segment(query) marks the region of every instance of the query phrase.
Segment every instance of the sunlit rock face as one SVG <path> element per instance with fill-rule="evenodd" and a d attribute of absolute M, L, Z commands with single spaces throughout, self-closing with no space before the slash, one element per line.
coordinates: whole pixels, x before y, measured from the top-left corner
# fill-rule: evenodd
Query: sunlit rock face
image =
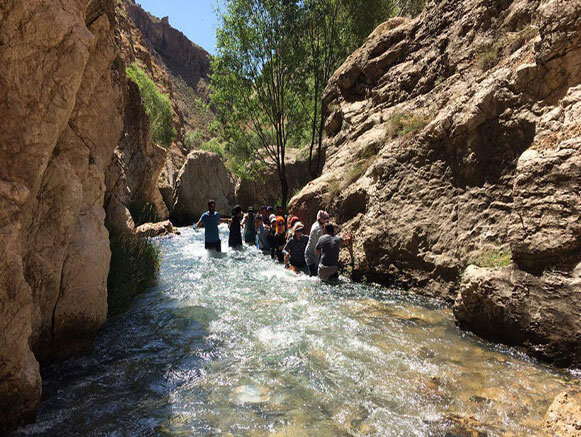
<path fill-rule="evenodd" d="M 344 258 L 354 277 L 402 286 L 418 293 L 441 297 L 452 302 L 460 290 L 455 313 L 461 325 L 490 337 L 483 327 L 514 319 L 520 334 L 513 339 L 500 327 L 494 338 L 506 341 L 530 342 L 530 348 L 551 361 L 579 363 L 581 338 L 574 331 L 580 308 L 567 303 L 577 301 L 578 285 L 572 272 L 581 259 L 579 151 L 581 120 L 579 116 L 581 72 L 581 1 L 525 1 L 458 0 L 428 3 L 427 10 L 416 19 L 395 18 L 379 26 L 366 41 L 333 75 L 323 96 L 327 115 L 326 163 L 321 177 L 308 184 L 291 202 L 291 212 L 311 223 L 320 207 L 325 206 L 344 231 L 355 234 L 354 259 Z M 481 297 L 468 306 L 468 297 L 478 289 L 460 280 L 467 266 L 509 251 L 519 278 L 534 274 L 536 301 L 527 302 L 528 294 L 515 282 L 508 281 L 516 300 L 525 301 L 526 311 L 513 311 L 509 305 L 494 310 L 505 314 L 496 319 L 485 319 L 487 312 L 480 311 Z M 565 316 L 527 318 L 537 305 L 551 307 L 550 299 L 556 299 Z M 544 335 L 556 326 L 568 334 L 559 339 Z M 507 275 L 491 269 L 492 275 Z"/>
<path fill-rule="evenodd" d="M 234 181 L 225 166 L 220 156 L 214 153 L 205 151 L 192 151 L 188 156 L 185 163 L 177 176 L 176 188 L 173 194 L 174 203 L 172 209 L 172 218 L 178 225 L 190 225 L 198 221 L 201 214 L 207 210 L 207 204 L 210 199 L 215 200 L 217 211 L 228 216 L 231 208 L 235 204 L 234 191 Z"/>
<path fill-rule="evenodd" d="M 2 431 L 33 415 L 41 393 L 41 382 L 38 363 L 64 357 L 85 349 L 107 315 L 106 286 L 110 254 L 103 207 L 105 188 L 105 172 L 122 130 L 123 83 L 124 73 L 115 62 L 116 50 L 113 34 L 113 1 L 105 0 L 37 0 L 24 2 L 9 0 L 1 6 L 0 49 L 0 145 L 0 232 L 2 236 L 0 263 L 0 425 Z"/>

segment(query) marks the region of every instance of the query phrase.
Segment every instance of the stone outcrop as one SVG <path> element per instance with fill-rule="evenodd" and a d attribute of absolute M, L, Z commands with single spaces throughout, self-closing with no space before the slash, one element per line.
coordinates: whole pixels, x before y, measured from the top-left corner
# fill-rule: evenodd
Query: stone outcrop
<path fill-rule="evenodd" d="M 201 96 L 207 99 L 209 94 L 210 55 L 207 51 L 192 42 L 181 32 L 171 26 L 167 17 L 160 20 L 145 11 L 132 0 L 127 0 L 125 4 L 127 14 L 141 31 L 144 39 L 148 42 L 155 52 L 159 54 L 170 71 L 181 78 Z"/>
<path fill-rule="evenodd" d="M 557 396 L 549 408 L 544 420 L 545 430 L 549 435 L 556 436 L 564 436 L 577 437 L 581 436 L 581 393 L 577 391 L 568 391 Z"/>
<path fill-rule="evenodd" d="M 182 33 L 171 27 L 168 20 L 161 20 L 148 13 L 132 0 L 124 0 L 117 3 L 116 10 L 118 29 L 116 34 L 122 57 L 126 64 L 135 63 L 145 70 L 159 87 L 161 91 L 169 96 L 174 113 L 174 124 L 177 134 L 176 141 L 169 147 L 165 164 L 158 182 L 158 187 L 168 209 L 173 208 L 173 192 L 176 185 L 177 176 L 185 161 L 189 150 L 185 145 L 186 133 L 196 131 L 201 134 L 203 140 L 209 140 L 213 135 L 210 130 L 210 126 L 215 119 L 215 115 L 207 104 L 209 99 L 209 86 L 210 56 L 205 50 L 188 40 Z"/>
<path fill-rule="evenodd" d="M 118 210 L 120 204 L 128 210 L 134 205 L 152 205 L 157 219 L 162 220 L 169 218 L 169 213 L 157 187 L 157 182 L 166 162 L 167 150 L 151 142 L 149 120 L 142 103 L 139 90 L 136 84 L 128 79 L 124 111 L 123 134 L 115 150 L 106 174 L 106 181 L 107 191 L 105 199 L 105 207 L 112 223 L 127 223 L 127 220 L 119 219 L 120 215 L 128 214 Z"/>
<path fill-rule="evenodd" d="M 164 221 L 156 223 L 146 223 L 137 227 L 135 230 L 135 233 L 138 238 L 149 238 L 174 234 L 178 234 L 179 236 L 179 231 L 177 231 L 169 220 Z"/>
<path fill-rule="evenodd" d="M 190 225 L 199 219 L 200 215 L 207 210 L 207 203 L 209 199 L 215 200 L 217 210 L 223 214 L 228 214 L 235 201 L 234 192 L 234 183 L 228 171 L 224 165 L 219 155 L 204 151 L 194 151 L 189 154 L 185 163 L 179 173 L 173 197 L 172 220 L 179 225 Z"/>
<path fill-rule="evenodd" d="M 41 381 L 38 363 L 64 357 L 84 349 L 91 341 L 107 314 L 106 284 L 110 257 L 108 235 L 104 225 L 105 172 L 122 130 L 123 85 L 124 73 L 117 62 L 113 31 L 113 1 L 105 0 L 40 0 L 25 2 L 7 0 L 0 7 L 2 23 L 0 30 L 0 145 L 0 233 L 2 237 L 0 263 L 0 429 L 5 430 L 24 420 L 32 418 L 41 393 Z"/>
<path fill-rule="evenodd" d="M 492 338 L 490 324 L 500 324 L 494 339 L 525 344 L 551 361 L 579 363 L 578 305 L 568 305 L 578 299 L 578 287 L 572 272 L 580 260 L 579 197 L 579 143 L 581 132 L 579 112 L 581 73 L 581 1 L 552 0 L 495 1 L 491 0 L 429 1 L 426 11 L 416 19 L 395 18 L 379 26 L 359 50 L 352 54 L 330 79 L 324 95 L 327 117 L 326 162 L 321 177 L 310 183 L 291 202 L 291 211 L 307 221 L 324 205 L 342 226 L 355 235 L 353 275 L 453 301 L 461 289 L 456 313 L 461 325 Z M 461 283 L 462 273 L 471 264 L 483 264 L 484 257 L 512 250 L 513 268 L 484 273 L 473 267 Z M 539 306 L 564 313 L 538 315 Z M 507 332 L 515 328 L 514 338 Z"/>

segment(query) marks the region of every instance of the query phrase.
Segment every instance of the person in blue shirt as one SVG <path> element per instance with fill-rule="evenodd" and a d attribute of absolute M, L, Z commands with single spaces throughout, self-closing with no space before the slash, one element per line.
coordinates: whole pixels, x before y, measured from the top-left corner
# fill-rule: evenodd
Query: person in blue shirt
<path fill-rule="evenodd" d="M 208 202 L 208 212 L 203 213 L 198 222 L 195 226 L 196 228 L 203 227 L 205 228 L 205 248 L 209 250 L 214 250 L 221 253 L 221 243 L 219 235 L 218 225 L 221 223 L 228 223 L 229 219 L 221 219 L 219 215 L 215 210 L 216 206 L 216 202 L 213 199 Z"/>

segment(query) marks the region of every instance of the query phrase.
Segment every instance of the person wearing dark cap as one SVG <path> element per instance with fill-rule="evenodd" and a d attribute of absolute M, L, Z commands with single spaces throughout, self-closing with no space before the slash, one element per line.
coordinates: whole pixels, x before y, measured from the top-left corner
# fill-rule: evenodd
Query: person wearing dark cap
<path fill-rule="evenodd" d="M 340 248 L 345 244 L 350 245 L 352 241 L 350 234 L 344 238 L 335 235 L 335 230 L 333 225 L 329 223 L 324 225 L 324 233 L 320 238 L 315 248 L 316 252 L 320 257 L 318 272 L 319 278 L 324 281 L 335 282 L 339 279 L 338 270 Z"/>
<path fill-rule="evenodd" d="M 247 244 L 254 245 L 256 242 L 256 235 L 254 219 L 255 217 L 253 206 L 249 206 L 246 214 L 245 214 L 243 219 L 242 224 L 244 228 L 244 240 Z"/>
<path fill-rule="evenodd" d="M 243 215 L 242 208 L 238 205 L 232 209 L 232 218 L 229 226 L 230 230 L 228 243 L 229 247 L 234 248 L 238 248 L 242 247 L 241 222 Z"/>
<path fill-rule="evenodd" d="M 221 242 L 219 236 L 218 224 L 223 223 L 228 223 L 229 219 L 221 219 L 219 215 L 215 210 L 216 208 L 216 202 L 213 200 L 208 200 L 208 211 L 202 214 L 198 223 L 194 225 L 194 228 L 205 228 L 205 248 L 208 250 L 216 250 L 217 252 L 221 252 Z"/>
<path fill-rule="evenodd" d="M 285 260 L 286 266 L 297 273 L 306 271 L 306 265 L 304 253 L 309 238 L 304 235 L 304 226 L 300 221 L 296 221 L 290 231 L 291 235 L 284 248 Z"/>

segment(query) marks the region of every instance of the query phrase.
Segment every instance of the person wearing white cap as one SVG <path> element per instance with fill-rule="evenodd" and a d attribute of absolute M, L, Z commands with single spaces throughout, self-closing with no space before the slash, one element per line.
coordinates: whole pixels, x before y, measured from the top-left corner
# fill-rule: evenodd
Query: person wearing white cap
<path fill-rule="evenodd" d="M 307 245 L 305 249 L 305 260 L 308 267 L 310 277 L 311 276 L 318 276 L 319 255 L 316 254 L 315 249 L 318 242 L 323 233 L 323 227 L 329 220 L 329 214 L 325 211 L 319 210 L 317 214 L 317 221 L 313 224 L 311 228 Z"/>

